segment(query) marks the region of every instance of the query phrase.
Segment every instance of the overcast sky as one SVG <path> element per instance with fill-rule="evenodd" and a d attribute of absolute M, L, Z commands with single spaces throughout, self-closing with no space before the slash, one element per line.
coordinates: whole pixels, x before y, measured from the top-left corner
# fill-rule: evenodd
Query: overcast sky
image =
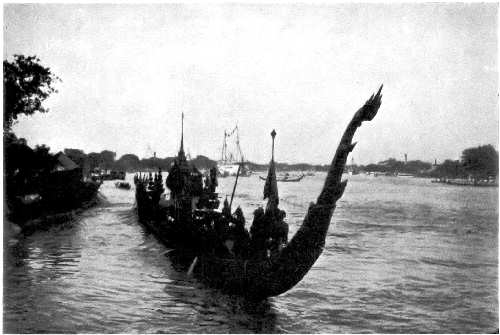
<path fill-rule="evenodd" d="M 48 100 L 49 113 L 22 118 L 13 130 L 31 145 L 46 143 L 54 152 L 67 147 L 80 148 L 87 152 L 111 149 L 119 154 L 134 153 L 140 157 L 151 156 L 154 150 L 161 157 L 175 155 L 179 146 L 181 112 L 185 112 L 185 148 L 193 156 L 201 154 L 219 159 L 224 130 L 239 125 L 242 149 L 248 160 L 265 163 L 270 157 L 270 130 L 277 130 L 276 157 L 278 161 L 321 163 L 330 162 L 343 130 L 354 113 L 380 85 L 384 84 L 382 105 L 376 118 L 362 127 L 357 134 L 358 145 L 352 155 L 356 163 L 376 162 L 389 157 L 428 160 L 458 159 L 463 148 L 491 143 L 498 149 L 498 87 L 497 38 L 498 4 L 333 4 L 329 5 L 169 4 L 138 5 L 14 4 L 4 6 L 4 59 L 12 59 L 13 54 L 36 55 L 62 79 L 58 92 Z"/>

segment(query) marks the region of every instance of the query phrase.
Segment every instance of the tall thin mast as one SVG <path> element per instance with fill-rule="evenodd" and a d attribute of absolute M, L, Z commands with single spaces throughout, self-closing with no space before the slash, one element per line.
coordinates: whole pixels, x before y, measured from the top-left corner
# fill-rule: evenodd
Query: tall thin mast
<path fill-rule="evenodd" d="M 227 135 L 226 134 L 226 130 L 224 130 L 224 137 L 222 149 L 221 156 L 221 161 L 225 163 L 227 159 L 226 155 L 226 139 Z"/>
<path fill-rule="evenodd" d="M 240 155 L 241 161 L 242 164 L 244 162 L 244 158 L 243 153 L 241 149 L 239 135 L 239 130 L 237 125 L 236 128 L 236 132 L 237 140 L 236 138 L 237 148 L 238 150 Z"/>

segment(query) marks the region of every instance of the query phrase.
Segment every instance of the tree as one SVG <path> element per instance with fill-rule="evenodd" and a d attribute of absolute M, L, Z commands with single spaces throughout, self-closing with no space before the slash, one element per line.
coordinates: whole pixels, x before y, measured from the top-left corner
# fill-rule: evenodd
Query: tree
<path fill-rule="evenodd" d="M 402 171 L 404 168 L 404 162 L 400 161 L 397 160 L 393 158 L 390 158 L 386 160 L 378 163 L 379 166 L 381 166 L 381 171 L 386 172 L 393 172 L 391 173 Z"/>
<path fill-rule="evenodd" d="M 432 166 L 432 164 L 418 160 L 414 160 L 412 161 L 408 161 L 402 168 L 401 172 L 416 174 L 420 173 L 426 170 L 429 170 Z"/>
<path fill-rule="evenodd" d="M 92 170 L 96 168 L 100 167 L 101 163 L 101 154 L 94 152 L 92 152 L 87 155 L 88 165 L 89 163 L 89 169 Z"/>
<path fill-rule="evenodd" d="M 209 169 L 217 166 L 217 163 L 214 161 L 205 156 L 201 155 L 198 155 L 196 158 L 191 161 L 198 169 Z"/>
<path fill-rule="evenodd" d="M 136 171 L 139 167 L 140 162 L 138 157 L 136 155 L 132 154 L 125 154 L 118 159 L 115 164 L 116 168 L 123 171 Z"/>
<path fill-rule="evenodd" d="M 491 176 L 496 177 L 498 174 L 498 163 L 499 157 L 498 153 L 492 145 L 477 146 L 479 147 L 465 149 L 462 153 L 462 163 L 464 167 L 466 172 L 473 176 L 473 178 L 478 179 L 487 178 Z"/>
<path fill-rule="evenodd" d="M 111 169 L 115 161 L 116 153 L 108 150 L 105 150 L 100 153 L 101 159 L 102 168 L 107 169 Z"/>
<path fill-rule="evenodd" d="M 441 164 L 436 167 L 433 171 L 429 173 L 430 176 L 438 178 L 451 178 L 453 179 L 466 177 L 466 173 L 463 166 L 458 160 L 455 161 L 447 159 Z"/>
<path fill-rule="evenodd" d="M 32 161 L 34 157 L 34 153 L 32 149 L 28 146 L 26 140 L 23 138 L 18 139 L 13 133 L 8 133 L 4 135 L 4 167 L 6 172 L 8 176 L 13 175 L 17 171 L 26 171 L 32 169 Z"/>
<path fill-rule="evenodd" d="M 47 172 L 53 169 L 57 161 L 55 156 L 49 153 L 50 149 L 47 145 L 41 144 L 43 145 L 37 145 L 33 151 L 33 159 L 32 164 L 35 169 L 45 170 Z"/>
<path fill-rule="evenodd" d="M 14 60 L 11 62 L 4 60 L 3 64 L 4 78 L 4 132 L 9 132 L 20 114 L 31 115 L 36 112 L 46 113 L 49 109 L 42 106 L 43 101 L 47 99 L 52 93 L 57 92 L 53 84 L 60 79 L 52 73 L 50 69 L 41 65 L 40 60 L 35 56 L 14 55 Z"/>

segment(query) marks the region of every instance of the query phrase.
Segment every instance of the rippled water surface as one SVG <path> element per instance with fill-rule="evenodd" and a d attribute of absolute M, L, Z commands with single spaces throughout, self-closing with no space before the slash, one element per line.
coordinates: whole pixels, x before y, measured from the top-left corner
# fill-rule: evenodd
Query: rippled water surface
<path fill-rule="evenodd" d="M 161 332 L 219 333 L 284 332 L 302 333 L 427 332 L 453 333 L 498 332 L 498 189 L 463 187 L 435 184 L 423 179 L 386 177 L 352 176 L 334 214 L 324 252 L 311 270 L 296 287 L 284 294 L 260 303 L 253 303 L 206 287 L 177 268 L 166 254 L 168 250 L 138 223 L 134 209 L 134 191 L 118 190 L 109 180 L 101 186 L 102 203 L 84 212 L 72 221 L 20 239 L 18 245 L 4 250 L 4 332 L 46 332 L 154 333 Z M 295 232 L 304 217 L 309 202 L 315 201 L 326 175 L 318 174 L 297 183 L 279 183 L 281 207 L 286 210 L 291 234 Z M 248 223 L 256 206 L 261 205 L 263 182 L 256 176 L 239 179 L 235 204 L 242 206 Z M 234 178 L 220 179 L 220 194 L 230 194 Z"/>

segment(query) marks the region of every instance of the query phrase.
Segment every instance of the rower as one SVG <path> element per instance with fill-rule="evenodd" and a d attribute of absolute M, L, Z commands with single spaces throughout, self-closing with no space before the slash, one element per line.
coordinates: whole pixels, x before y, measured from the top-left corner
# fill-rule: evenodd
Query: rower
<path fill-rule="evenodd" d="M 233 221 L 234 225 L 231 230 L 231 234 L 234 239 L 234 252 L 237 257 L 247 258 L 248 254 L 248 250 L 250 245 L 250 236 L 248 232 L 245 227 L 245 219 L 243 215 L 243 212 L 239 206 L 238 207 L 233 216 Z"/>
<path fill-rule="evenodd" d="M 285 212 L 279 209 L 279 199 L 274 158 L 274 142 L 276 134 L 275 130 L 271 131 L 272 141 L 272 155 L 264 189 L 264 199 L 268 199 L 265 211 L 261 208 L 257 209 L 254 214 L 254 220 L 251 228 L 252 246 L 254 257 L 261 258 L 269 257 L 271 254 L 275 254 L 281 250 L 283 244 L 287 244 L 288 230 L 288 226 L 284 220 Z"/>

